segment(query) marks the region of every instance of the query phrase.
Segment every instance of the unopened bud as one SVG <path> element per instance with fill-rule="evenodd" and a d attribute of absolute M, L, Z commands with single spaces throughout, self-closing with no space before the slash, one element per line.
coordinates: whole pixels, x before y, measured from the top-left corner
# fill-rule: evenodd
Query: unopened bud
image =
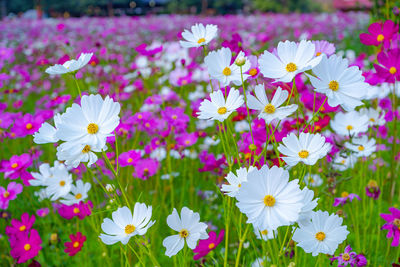
<path fill-rule="evenodd" d="M 242 66 L 246 63 L 246 59 L 243 57 L 239 57 L 235 60 L 235 64 L 238 66 Z"/>

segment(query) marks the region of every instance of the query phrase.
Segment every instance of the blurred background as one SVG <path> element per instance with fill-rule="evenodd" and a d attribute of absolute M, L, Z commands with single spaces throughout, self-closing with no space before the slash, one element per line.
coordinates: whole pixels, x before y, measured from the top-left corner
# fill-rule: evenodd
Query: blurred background
<path fill-rule="evenodd" d="M 301 13 L 316 12 L 352 11 L 356 10 L 371 11 L 378 16 L 387 13 L 398 14 L 400 4 L 400 0 L 63 0 L 0 0 L 0 13 L 1 17 L 16 17 L 35 18 L 58 17 L 105 16 L 125 16 L 159 14 L 200 14 L 204 15 L 235 14 L 250 14 L 256 12 L 267 12 L 286 13 L 297 12 Z"/>

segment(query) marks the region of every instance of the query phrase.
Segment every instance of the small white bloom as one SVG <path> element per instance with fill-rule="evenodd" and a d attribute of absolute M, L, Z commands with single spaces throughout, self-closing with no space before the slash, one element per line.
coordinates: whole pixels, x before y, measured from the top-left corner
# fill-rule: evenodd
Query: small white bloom
<path fill-rule="evenodd" d="M 279 152 L 286 156 L 282 158 L 289 166 L 295 166 L 297 163 L 302 162 L 307 165 L 313 165 L 320 159 L 326 156 L 331 149 L 331 144 L 325 142 L 325 138 L 318 133 L 316 134 L 305 133 L 301 132 L 299 138 L 293 133 L 291 133 L 287 136 L 282 139 L 282 143 L 278 147 Z"/>
<path fill-rule="evenodd" d="M 242 75 L 244 82 L 250 75 L 245 74 L 250 68 L 250 60 L 245 59 L 245 63 L 242 67 L 242 74 L 239 66 L 235 64 L 236 63 L 231 64 L 232 54 L 229 48 L 224 47 L 216 51 L 211 52 L 205 57 L 204 61 L 208 69 L 209 74 L 211 78 L 219 81 L 223 87 L 228 86 L 232 82 L 238 86 L 242 84 Z M 245 58 L 243 53 L 242 51 L 238 54 L 237 58 Z"/>
<path fill-rule="evenodd" d="M 163 240 L 163 245 L 166 249 L 166 256 L 170 257 L 175 255 L 184 247 L 185 241 L 190 249 L 194 249 L 197 245 L 198 239 L 207 239 L 208 235 L 206 231 L 207 227 L 205 223 L 200 222 L 200 217 L 199 213 L 195 213 L 191 210 L 184 206 L 181 211 L 181 218 L 175 208 L 171 214 L 167 218 L 167 223 L 170 228 L 178 232 L 178 235 L 173 235 L 168 237 Z"/>
<path fill-rule="evenodd" d="M 335 115 L 334 119 L 329 122 L 332 128 L 337 134 L 345 136 L 351 135 L 355 135 L 366 132 L 368 128 L 369 119 L 367 115 L 361 115 L 357 111 L 353 111 L 345 113 L 340 112 Z"/>
<path fill-rule="evenodd" d="M 85 200 L 88 196 L 88 192 L 91 188 L 91 184 L 89 183 L 83 183 L 82 180 L 78 180 L 77 182 L 76 180 L 76 185 L 71 184 L 71 192 L 64 196 L 62 197 L 64 198 L 59 201 L 62 203 L 66 205 L 71 205 Z"/>
<path fill-rule="evenodd" d="M 304 204 L 299 215 L 299 220 L 298 218 L 297 222 L 303 224 L 307 224 L 311 218 L 314 209 L 318 204 L 318 198 L 314 199 L 314 191 L 309 189 L 305 186 L 302 191 L 304 197 L 303 200 L 303 204 Z"/>
<path fill-rule="evenodd" d="M 57 147 L 57 158 L 61 161 L 65 161 L 66 166 L 71 166 L 75 168 L 82 162 L 88 162 L 87 165 L 89 167 L 97 161 L 98 157 L 94 152 L 100 152 L 107 149 L 106 145 L 103 149 L 96 148 L 98 147 L 82 144 L 75 144 L 68 142 L 66 142 Z"/>
<path fill-rule="evenodd" d="M 180 41 L 181 46 L 185 48 L 198 47 L 199 47 L 207 44 L 218 35 L 217 34 L 218 29 L 216 25 L 208 24 L 204 27 L 204 25 L 200 23 L 201 24 L 196 24 L 191 27 L 191 32 L 185 29 L 183 33 L 182 31 L 182 37 L 187 41 Z"/>
<path fill-rule="evenodd" d="M 33 137 L 34 137 L 33 141 L 37 144 L 41 144 L 52 143 L 58 142 L 59 139 L 58 139 L 56 134 L 58 126 L 58 125 L 61 121 L 61 115 L 57 113 L 54 117 L 54 121 L 55 127 L 46 122 L 43 123 L 39 129 L 38 132 L 34 133 Z"/>
<path fill-rule="evenodd" d="M 273 239 L 277 236 L 278 232 L 277 230 L 272 230 L 266 229 L 262 230 L 255 226 L 254 227 L 254 232 L 257 238 L 257 239 L 261 239 L 265 241 L 272 239 Z"/>
<path fill-rule="evenodd" d="M 298 180 L 289 181 L 289 171 L 274 166 L 270 169 L 265 165 L 259 170 L 254 170 L 248 173 L 247 178 L 247 182 L 243 182 L 241 187 L 236 196 L 237 202 L 236 204 L 240 211 L 248 217 L 247 223 L 252 223 L 257 227 L 261 229 L 269 229 L 274 230 L 281 226 L 289 225 L 293 222 L 298 220 L 300 212 L 303 206 L 303 194 L 299 187 Z"/>
<path fill-rule="evenodd" d="M 152 207 L 150 206 L 147 207 L 144 203 L 139 203 L 135 203 L 133 215 L 129 208 L 125 206 L 116 210 L 112 214 L 112 220 L 108 218 L 104 219 L 101 227 L 105 234 L 100 234 L 100 238 L 105 245 L 110 245 L 120 242 L 125 245 L 129 242 L 130 238 L 136 235 L 143 235 L 147 232 L 148 228 L 152 226 L 156 221 L 150 221 L 152 213 Z"/>
<path fill-rule="evenodd" d="M 308 70 L 318 65 L 322 58 L 322 56 L 315 57 L 315 45 L 310 41 L 303 40 L 299 43 L 287 41 L 278 43 L 276 55 L 267 51 L 262 54 L 259 59 L 260 70 L 264 77 L 275 79 L 276 81 L 287 82 L 292 81 L 297 74 Z"/>
<path fill-rule="evenodd" d="M 51 74 L 62 74 L 74 72 L 80 69 L 86 65 L 87 65 L 93 55 L 93 53 L 81 53 L 80 57 L 76 60 L 74 59 L 67 61 L 63 64 L 62 65 L 58 64 L 48 67 L 45 71 L 46 73 Z"/>
<path fill-rule="evenodd" d="M 305 225 L 300 223 L 300 227 L 293 233 L 293 240 L 298 243 L 298 246 L 303 248 L 306 253 L 312 253 L 312 256 L 316 256 L 320 253 L 334 255 L 338 245 L 344 241 L 349 233 L 346 226 L 342 226 L 343 219 L 338 216 L 333 214 L 330 216 L 328 212 L 318 211 L 312 213 L 311 222 Z"/>
<path fill-rule="evenodd" d="M 385 124 L 386 122 L 384 118 L 385 117 L 385 113 L 384 111 L 376 110 L 372 108 L 366 109 L 368 108 L 363 108 L 359 110 L 359 114 L 362 116 L 364 115 L 368 116 L 369 120 L 369 126 L 381 126 Z"/>
<path fill-rule="evenodd" d="M 355 163 L 357 160 L 355 156 L 351 154 L 351 155 L 342 156 L 338 154 L 338 155 L 335 156 L 332 166 L 335 170 L 344 171 L 350 168 L 353 168 Z"/>
<path fill-rule="evenodd" d="M 364 81 L 365 79 L 362 75 L 362 73 L 357 66 L 348 67 L 348 60 L 334 55 L 330 56 L 329 59 L 323 54 L 323 58 L 319 65 L 313 68 L 313 72 L 317 77 L 310 75 L 308 75 L 312 84 L 315 88 L 315 91 L 324 94 L 328 97 L 328 104 L 333 107 L 340 105 L 347 111 L 355 110 L 354 108 L 364 104 L 361 100 L 365 97 L 369 84 Z"/>
<path fill-rule="evenodd" d="M 228 118 L 230 114 L 238 108 L 243 105 L 244 101 L 243 100 L 243 96 L 239 94 L 239 92 L 237 89 L 231 88 L 228 95 L 226 101 L 221 90 L 216 91 L 210 94 L 211 101 L 206 99 L 202 102 L 199 108 L 200 112 L 198 114 L 198 118 L 201 119 L 217 120 L 221 122 Z"/>
<path fill-rule="evenodd" d="M 265 89 L 263 83 L 255 86 L 255 93 L 256 97 L 248 93 L 247 100 L 247 104 L 249 108 L 260 111 L 258 117 L 264 119 L 267 124 L 271 123 L 275 119 L 281 120 L 287 117 L 297 110 L 297 106 L 296 104 L 280 107 L 286 100 L 288 96 L 288 92 L 280 87 L 278 87 L 270 103 L 266 94 Z"/>
<path fill-rule="evenodd" d="M 304 180 L 306 185 L 309 186 L 313 187 L 317 187 L 321 185 L 322 185 L 323 181 L 319 174 L 309 174 L 309 173 L 305 175 Z"/>
<path fill-rule="evenodd" d="M 245 167 L 240 168 L 236 171 L 237 175 L 236 176 L 233 172 L 229 172 L 226 177 L 227 180 L 229 184 L 223 184 L 222 187 L 221 191 L 225 193 L 227 195 L 231 197 L 235 197 L 240 188 L 242 184 L 242 183 L 247 181 L 247 175 L 252 171 L 257 169 L 251 165 L 248 171 Z"/>
<path fill-rule="evenodd" d="M 54 201 L 66 195 L 70 192 L 72 183 L 72 176 L 68 171 L 64 164 L 53 167 L 53 171 L 52 176 L 45 181 L 46 191 L 47 196 L 49 197 L 51 201 Z"/>
<path fill-rule="evenodd" d="M 376 151 L 376 142 L 374 138 L 369 139 L 368 141 L 368 137 L 364 135 L 364 136 L 357 138 L 353 138 L 351 142 L 352 143 L 348 142 L 345 143 L 345 147 L 349 149 L 353 152 L 354 152 L 353 155 L 357 157 L 365 157 L 369 156 L 374 152 Z"/>
<path fill-rule="evenodd" d="M 29 180 L 30 185 L 33 186 L 45 186 L 46 184 L 47 179 L 53 177 L 52 169 L 48 163 L 44 163 L 39 166 L 39 173 L 35 172 L 32 172 L 31 174 L 33 178 L 34 179 Z"/>

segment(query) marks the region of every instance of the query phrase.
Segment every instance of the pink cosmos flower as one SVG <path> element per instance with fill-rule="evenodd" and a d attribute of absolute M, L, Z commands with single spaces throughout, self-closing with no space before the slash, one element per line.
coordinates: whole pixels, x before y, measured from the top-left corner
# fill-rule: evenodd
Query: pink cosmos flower
<path fill-rule="evenodd" d="M 36 229 L 32 229 L 29 234 L 20 235 L 17 239 L 10 239 L 10 243 L 11 249 L 10 253 L 13 258 L 16 259 L 18 264 L 26 262 L 28 260 L 33 258 L 38 255 L 38 252 L 42 249 L 41 245 L 42 241 Z"/>
<path fill-rule="evenodd" d="M 390 207 L 389 210 L 392 214 L 380 214 L 380 216 L 387 222 L 382 226 L 381 230 L 382 229 L 388 230 L 387 238 L 393 238 L 391 245 L 392 246 L 397 246 L 399 245 L 400 237 L 400 210 L 394 207 Z"/>
<path fill-rule="evenodd" d="M 214 250 L 222 241 L 224 237 L 224 230 L 222 229 L 217 238 L 216 232 L 213 231 L 209 232 L 209 238 L 207 239 L 200 240 L 198 244 L 194 250 L 193 248 L 193 253 L 197 253 L 193 258 L 194 260 L 198 260 L 203 257 L 207 255 L 210 251 Z"/>
<path fill-rule="evenodd" d="M 161 112 L 162 120 L 163 118 L 166 122 L 169 128 L 173 127 L 177 132 L 181 132 L 185 130 L 189 121 L 190 120 L 188 115 L 184 114 L 184 109 L 178 107 L 174 108 L 170 107 L 166 107 L 164 111 L 163 109 Z"/>
<path fill-rule="evenodd" d="M 16 219 L 12 219 L 11 222 L 11 226 L 6 226 L 5 232 L 9 237 L 13 236 L 26 235 L 32 227 L 35 221 L 35 216 L 33 215 L 30 217 L 28 213 L 23 213 L 20 221 Z"/>
<path fill-rule="evenodd" d="M 137 150 L 129 150 L 131 151 L 124 152 L 120 154 L 118 158 L 120 166 L 122 167 L 129 166 L 129 165 L 134 166 L 136 163 L 141 157 L 141 152 Z"/>
<path fill-rule="evenodd" d="M 315 46 L 315 56 L 318 56 L 322 54 L 326 54 L 328 57 L 333 54 L 334 54 L 336 49 L 335 48 L 334 44 L 327 42 L 329 41 L 322 40 L 318 40 L 316 41 L 312 41 L 312 42 Z"/>
<path fill-rule="evenodd" d="M 370 180 L 365 188 L 366 194 L 367 196 L 376 200 L 377 199 L 378 199 L 381 192 L 381 191 L 376 181 L 374 180 Z"/>
<path fill-rule="evenodd" d="M 342 206 L 348 202 L 352 202 L 354 198 L 358 199 L 360 202 L 361 198 L 359 196 L 353 193 L 350 194 L 346 192 L 343 192 L 342 195 L 343 196 L 339 198 L 335 198 L 333 206 L 337 206 L 342 205 Z"/>
<path fill-rule="evenodd" d="M 383 24 L 380 22 L 372 23 L 368 28 L 368 32 L 370 33 L 361 33 L 359 37 L 360 37 L 360 41 L 365 45 L 369 45 L 378 46 L 383 43 L 385 48 L 387 48 L 390 46 L 390 42 L 394 34 L 398 33 L 399 26 L 394 23 L 394 22 L 390 20 L 386 20 Z"/>
<path fill-rule="evenodd" d="M 367 263 L 365 256 L 361 254 L 357 255 L 357 253 L 353 251 L 350 245 L 349 245 L 345 248 L 344 252 L 339 255 L 340 256 L 330 258 L 331 262 L 331 265 L 334 261 L 338 260 L 338 267 L 343 267 L 349 265 L 353 267 L 354 266 L 358 267 L 365 266 Z"/>
<path fill-rule="evenodd" d="M 23 186 L 20 184 L 14 182 L 10 182 L 7 187 L 7 189 L 0 187 L 0 209 L 7 209 L 9 204 L 9 201 L 12 200 L 16 199 L 17 195 L 21 193 L 23 189 Z"/>
<path fill-rule="evenodd" d="M 23 181 L 25 185 L 29 185 L 29 180 L 33 178 L 30 173 L 26 170 L 32 164 L 32 160 L 30 155 L 26 153 L 25 153 L 21 155 L 15 155 L 11 157 L 9 161 L 5 161 L 1 162 L 0 171 L 5 173 L 4 177 L 7 178 L 12 179 L 16 179 L 20 177 Z"/>
<path fill-rule="evenodd" d="M 184 133 L 176 137 L 176 140 L 177 144 L 181 147 L 188 147 L 194 145 L 197 141 L 198 138 L 196 133 Z"/>
<path fill-rule="evenodd" d="M 400 49 L 398 48 L 396 49 L 391 49 L 387 51 L 383 51 L 381 52 L 377 55 L 377 59 L 378 61 L 381 65 L 374 64 L 374 66 L 377 72 L 377 74 L 387 82 L 389 83 L 393 83 L 397 80 L 398 82 L 400 79 Z"/>
<path fill-rule="evenodd" d="M 71 242 L 65 242 L 64 244 L 66 248 L 65 248 L 64 252 L 68 254 L 69 256 L 73 256 L 79 252 L 82 249 L 83 245 L 86 240 L 86 236 L 82 235 L 82 233 L 81 232 L 77 232 L 76 235 L 71 234 L 69 237 L 70 237 Z"/>
<path fill-rule="evenodd" d="M 31 135 L 38 131 L 44 121 L 43 117 L 41 116 L 34 115 L 36 116 L 34 116 L 30 114 L 25 114 L 24 116 L 18 119 L 16 119 L 14 124 L 12 128 L 12 132 L 14 132 L 17 138 L 18 137 L 24 137 L 28 135 Z"/>
<path fill-rule="evenodd" d="M 135 165 L 135 169 L 132 175 L 135 177 L 145 180 L 146 180 L 150 177 L 156 174 L 159 168 L 159 163 L 157 160 L 148 158 L 146 159 L 139 159 Z"/>
<path fill-rule="evenodd" d="M 258 61 L 257 57 L 253 55 L 248 56 L 248 58 L 250 62 L 250 68 L 248 72 L 245 74 L 251 75 L 247 78 L 250 79 L 255 79 L 259 76 L 260 72 L 259 68 Z"/>
<path fill-rule="evenodd" d="M 91 209 L 93 208 L 93 204 L 90 200 L 85 203 L 82 201 L 76 204 L 70 205 L 66 205 L 62 204 L 58 209 L 58 214 L 59 212 L 60 216 L 68 220 L 72 219 L 73 217 L 77 217 L 81 220 L 85 218 L 87 216 L 91 215 Z"/>
<path fill-rule="evenodd" d="M 38 209 L 36 212 L 36 214 L 40 217 L 45 217 L 49 212 L 49 208 L 45 207 L 45 208 Z"/>

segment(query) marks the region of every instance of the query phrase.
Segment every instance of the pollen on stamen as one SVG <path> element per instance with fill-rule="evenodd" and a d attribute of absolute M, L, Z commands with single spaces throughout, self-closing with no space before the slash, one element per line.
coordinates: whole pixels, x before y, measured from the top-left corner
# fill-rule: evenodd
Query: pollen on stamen
<path fill-rule="evenodd" d="M 326 234 L 323 232 L 320 232 L 316 233 L 315 237 L 318 241 L 322 241 L 326 238 Z"/>
<path fill-rule="evenodd" d="M 275 113 L 276 108 L 275 107 L 275 106 L 271 104 L 267 104 L 264 109 L 264 112 L 268 114 L 271 114 Z"/>
<path fill-rule="evenodd" d="M 87 145 L 83 148 L 82 153 L 86 153 L 90 152 L 91 148 L 89 145 Z"/>
<path fill-rule="evenodd" d="M 196 42 L 199 44 L 200 44 L 206 41 L 205 38 L 201 38 Z"/>
<path fill-rule="evenodd" d="M 188 237 L 189 233 L 186 229 L 182 229 L 179 233 L 179 235 L 181 238 L 185 238 Z"/>
<path fill-rule="evenodd" d="M 227 112 L 227 108 L 225 107 L 220 107 L 217 112 L 221 115 L 225 114 Z"/>
<path fill-rule="evenodd" d="M 392 74 L 392 75 L 396 73 L 397 71 L 398 70 L 394 67 L 391 67 L 389 70 L 390 74 Z"/>
<path fill-rule="evenodd" d="M 223 72 L 223 75 L 227 76 L 231 75 L 231 69 L 228 67 L 226 67 L 224 68 L 222 74 Z"/>
<path fill-rule="evenodd" d="M 134 225 L 130 224 L 128 224 L 127 226 L 126 224 L 125 230 L 124 230 L 126 234 L 130 234 L 134 232 L 136 228 Z"/>
<path fill-rule="evenodd" d="M 87 127 L 87 132 L 90 134 L 95 134 L 97 133 L 99 129 L 98 125 L 94 123 L 90 123 Z"/>
<path fill-rule="evenodd" d="M 291 62 L 290 63 L 286 65 L 286 68 L 287 72 L 293 72 L 297 70 L 297 68 L 296 64 L 295 64 Z"/>
<path fill-rule="evenodd" d="M 309 152 L 305 150 L 301 150 L 298 154 L 300 158 L 307 158 L 309 156 Z"/>
<path fill-rule="evenodd" d="M 263 200 L 263 201 L 265 205 L 265 206 L 272 207 L 274 206 L 276 201 L 274 197 L 271 195 L 266 195 Z"/>
<path fill-rule="evenodd" d="M 333 91 L 337 91 L 339 88 L 339 83 L 335 80 L 333 80 L 329 82 L 329 89 L 331 89 Z"/>
<path fill-rule="evenodd" d="M 76 200 L 77 199 L 81 199 L 82 198 L 82 194 L 80 193 L 79 193 L 75 195 Z"/>

